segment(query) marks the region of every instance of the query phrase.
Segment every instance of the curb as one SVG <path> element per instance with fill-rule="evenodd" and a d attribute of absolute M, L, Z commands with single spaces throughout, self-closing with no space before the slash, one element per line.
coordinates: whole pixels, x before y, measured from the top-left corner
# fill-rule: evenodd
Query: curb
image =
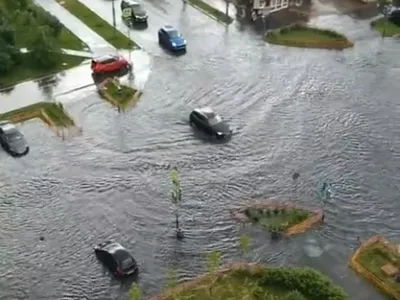
<path fill-rule="evenodd" d="M 58 93 L 53 95 L 53 97 L 56 97 L 71 93 L 76 91 L 80 90 L 93 86 L 95 86 L 95 83 L 89 83 L 91 84 L 86 84 L 86 85 L 75 88 L 62 92 Z"/>
<path fill-rule="evenodd" d="M 216 17 L 210 13 L 208 12 L 196 5 L 191 2 L 189 1 L 191 0 L 183 0 L 183 2 L 190 5 L 191 6 L 204 14 L 213 19 L 219 23 L 225 25 L 225 26 L 229 26 L 230 24 L 228 24 L 220 20 Z M 231 24 L 233 23 L 234 20 L 233 20 Z"/>

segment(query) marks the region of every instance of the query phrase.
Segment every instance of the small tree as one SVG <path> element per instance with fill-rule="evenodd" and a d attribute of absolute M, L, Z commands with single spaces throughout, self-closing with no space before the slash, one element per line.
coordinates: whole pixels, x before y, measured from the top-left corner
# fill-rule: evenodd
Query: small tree
<path fill-rule="evenodd" d="M 137 283 L 133 283 L 129 291 L 128 298 L 128 300 L 142 300 L 142 293 Z"/>
<path fill-rule="evenodd" d="M 172 182 L 172 184 L 171 199 L 174 206 L 175 215 L 176 219 L 176 226 L 177 234 L 178 238 L 181 233 L 179 225 L 179 211 L 178 213 L 179 204 L 182 200 L 181 195 L 181 191 L 179 177 L 179 172 L 177 168 L 173 167 L 170 172 L 170 178 Z"/>
<path fill-rule="evenodd" d="M 4 75 L 11 71 L 12 68 L 14 64 L 11 57 L 8 53 L 2 52 L 0 52 L 0 75 Z"/>

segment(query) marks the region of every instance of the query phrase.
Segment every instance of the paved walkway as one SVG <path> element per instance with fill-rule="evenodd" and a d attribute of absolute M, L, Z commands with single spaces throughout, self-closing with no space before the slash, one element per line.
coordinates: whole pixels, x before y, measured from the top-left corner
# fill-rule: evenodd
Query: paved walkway
<path fill-rule="evenodd" d="M 100 36 L 92 30 L 85 24 L 69 12 L 61 5 L 54 0 L 35 0 L 35 3 L 59 19 L 62 24 L 73 33 L 77 35 L 91 50 L 95 55 L 100 55 L 108 53 L 111 51 L 115 51 L 115 48 Z"/>

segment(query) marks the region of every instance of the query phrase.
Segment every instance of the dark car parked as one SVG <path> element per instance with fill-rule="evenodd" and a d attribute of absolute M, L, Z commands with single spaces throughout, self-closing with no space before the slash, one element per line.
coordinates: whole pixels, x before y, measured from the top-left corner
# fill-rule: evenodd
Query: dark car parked
<path fill-rule="evenodd" d="M 7 121 L 0 121 L 0 142 L 3 149 L 13 156 L 21 156 L 26 155 L 29 151 L 29 147 L 23 135 L 11 122 Z"/>
<path fill-rule="evenodd" d="M 122 277 L 134 274 L 138 271 L 138 268 L 136 260 L 133 257 L 123 246 L 116 242 L 106 241 L 106 242 L 98 244 L 94 249 L 96 256 L 109 270 L 113 274 L 118 277 Z"/>
<path fill-rule="evenodd" d="M 133 0 L 122 0 L 121 2 L 121 6 L 122 16 L 124 20 L 124 21 L 128 22 L 139 23 L 147 23 L 148 15 L 146 11 L 142 5 L 138 2 Z"/>
<path fill-rule="evenodd" d="M 190 125 L 196 127 L 200 130 L 210 135 L 215 136 L 219 139 L 223 139 L 232 135 L 232 131 L 227 123 L 217 114 L 210 108 L 201 108 L 193 110 L 190 116 Z"/>

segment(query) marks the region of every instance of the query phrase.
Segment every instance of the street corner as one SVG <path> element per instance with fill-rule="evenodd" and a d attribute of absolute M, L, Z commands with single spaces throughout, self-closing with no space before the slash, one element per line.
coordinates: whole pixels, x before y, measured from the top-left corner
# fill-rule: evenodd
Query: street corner
<path fill-rule="evenodd" d="M 144 87 L 149 78 L 151 71 L 151 59 L 150 55 L 146 52 L 142 50 L 136 50 L 131 52 L 131 59 L 133 63 L 133 71 L 136 89 L 142 90 Z"/>

